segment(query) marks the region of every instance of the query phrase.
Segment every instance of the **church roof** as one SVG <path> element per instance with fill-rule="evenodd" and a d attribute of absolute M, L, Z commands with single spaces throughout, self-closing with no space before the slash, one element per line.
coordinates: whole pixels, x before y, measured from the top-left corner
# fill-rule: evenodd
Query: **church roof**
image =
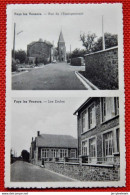
<path fill-rule="evenodd" d="M 37 137 L 36 138 L 37 142 L 37 146 L 40 147 L 60 147 L 64 148 L 62 147 L 69 148 L 77 148 L 78 144 L 77 139 L 74 138 L 74 137 L 67 135 L 62 135 L 46 134 L 41 134 Z"/>
<path fill-rule="evenodd" d="M 59 37 L 59 41 L 57 42 L 66 42 L 64 40 L 62 31 L 61 30 Z"/>

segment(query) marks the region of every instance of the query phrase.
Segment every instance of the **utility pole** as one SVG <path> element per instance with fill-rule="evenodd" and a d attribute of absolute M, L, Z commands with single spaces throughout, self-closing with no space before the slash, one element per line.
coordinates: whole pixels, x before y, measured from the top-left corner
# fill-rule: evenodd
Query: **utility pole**
<path fill-rule="evenodd" d="M 15 35 L 16 27 L 16 23 L 14 23 L 14 33 L 13 46 L 13 57 L 15 60 L 15 37 L 16 33 Z"/>
<path fill-rule="evenodd" d="M 102 15 L 102 47 L 104 51 L 105 49 L 105 45 L 104 32 L 104 19 Z"/>

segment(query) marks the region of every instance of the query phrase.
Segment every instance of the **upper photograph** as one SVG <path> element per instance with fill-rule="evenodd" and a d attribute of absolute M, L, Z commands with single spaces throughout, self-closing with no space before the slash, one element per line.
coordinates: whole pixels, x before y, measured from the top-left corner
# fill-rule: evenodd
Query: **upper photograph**
<path fill-rule="evenodd" d="M 120 48 L 122 48 L 122 7 L 118 4 L 99 4 L 95 5 L 87 4 L 60 4 L 62 5 L 54 4 L 43 4 L 40 9 L 35 5 L 31 5 L 28 7 L 18 5 L 15 7 L 8 6 L 7 9 L 7 67 L 10 68 L 11 78 L 11 86 L 12 90 L 119 90 L 119 75 L 120 66 L 123 66 L 122 60 L 120 62 L 120 56 L 122 59 L 123 52 L 120 55 Z"/>

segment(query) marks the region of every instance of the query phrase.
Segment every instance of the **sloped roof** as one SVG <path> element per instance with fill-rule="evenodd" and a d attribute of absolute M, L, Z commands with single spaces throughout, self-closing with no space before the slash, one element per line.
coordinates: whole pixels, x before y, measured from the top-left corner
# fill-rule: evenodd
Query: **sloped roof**
<path fill-rule="evenodd" d="M 80 106 L 79 107 L 74 113 L 75 116 L 76 114 L 76 113 L 80 111 L 92 98 L 91 97 L 89 98 Z"/>
<path fill-rule="evenodd" d="M 61 148 L 59 147 L 64 148 L 62 147 L 67 148 L 77 148 L 78 144 L 77 139 L 74 138 L 74 137 L 67 135 L 63 135 L 47 134 L 41 134 L 37 137 L 36 138 L 36 142 L 38 147 L 57 147 Z"/>
<path fill-rule="evenodd" d="M 57 42 L 64 42 L 64 38 L 63 37 L 62 31 L 60 32 L 59 41 Z"/>
<path fill-rule="evenodd" d="M 37 40 L 39 41 L 34 41 L 28 44 L 28 46 L 31 46 L 35 44 L 36 43 L 40 43 L 38 42 L 42 43 L 45 43 L 50 46 L 52 46 L 52 43 L 48 41 L 45 40 L 44 42 L 42 39 Z"/>

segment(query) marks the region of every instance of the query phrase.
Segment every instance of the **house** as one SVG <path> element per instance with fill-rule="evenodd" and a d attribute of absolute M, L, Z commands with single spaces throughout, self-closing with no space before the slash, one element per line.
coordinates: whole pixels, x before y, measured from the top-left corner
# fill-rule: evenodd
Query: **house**
<path fill-rule="evenodd" d="M 48 41 L 44 41 L 41 39 L 37 40 L 39 41 L 34 41 L 31 43 L 27 45 L 27 56 L 30 63 L 32 62 L 33 64 L 37 59 L 38 63 L 42 63 L 46 64 L 51 62 L 59 60 L 60 61 L 66 61 L 66 49 L 65 42 L 64 40 L 62 31 L 61 30 L 58 41 L 57 48 L 51 43 Z"/>
<path fill-rule="evenodd" d="M 51 57 L 53 45 L 49 42 L 48 41 L 44 41 L 41 39 L 38 40 L 40 41 L 35 41 L 27 45 L 27 54 L 29 61 L 31 58 L 35 58 L 36 61 L 36 57 L 39 63 L 43 63 L 42 62 L 46 64 L 46 63 L 51 62 L 52 56 Z"/>
<path fill-rule="evenodd" d="M 43 161 L 63 161 L 65 157 L 70 158 L 76 158 L 77 156 L 77 139 L 73 138 L 72 136 L 66 135 L 45 134 L 40 134 L 39 130 L 37 133 L 37 137 L 33 140 L 33 137 L 32 140 L 30 150 L 30 162 L 34 164 L 39 165 L 43 164 Z"/>
<path fill-rule="evenodd" d="M 119 117 L 119 98 L 117 97 L 91 97 L 93 98 L 89 98 L 75 111 L 74 115 L 77 115 L 77 119 L 78 139 L 78 154 L 82 161 L 82 163 L 101 164 L 111 164 L 118 163 L 119 165 L 120 159 L 120 138 Z"/>

